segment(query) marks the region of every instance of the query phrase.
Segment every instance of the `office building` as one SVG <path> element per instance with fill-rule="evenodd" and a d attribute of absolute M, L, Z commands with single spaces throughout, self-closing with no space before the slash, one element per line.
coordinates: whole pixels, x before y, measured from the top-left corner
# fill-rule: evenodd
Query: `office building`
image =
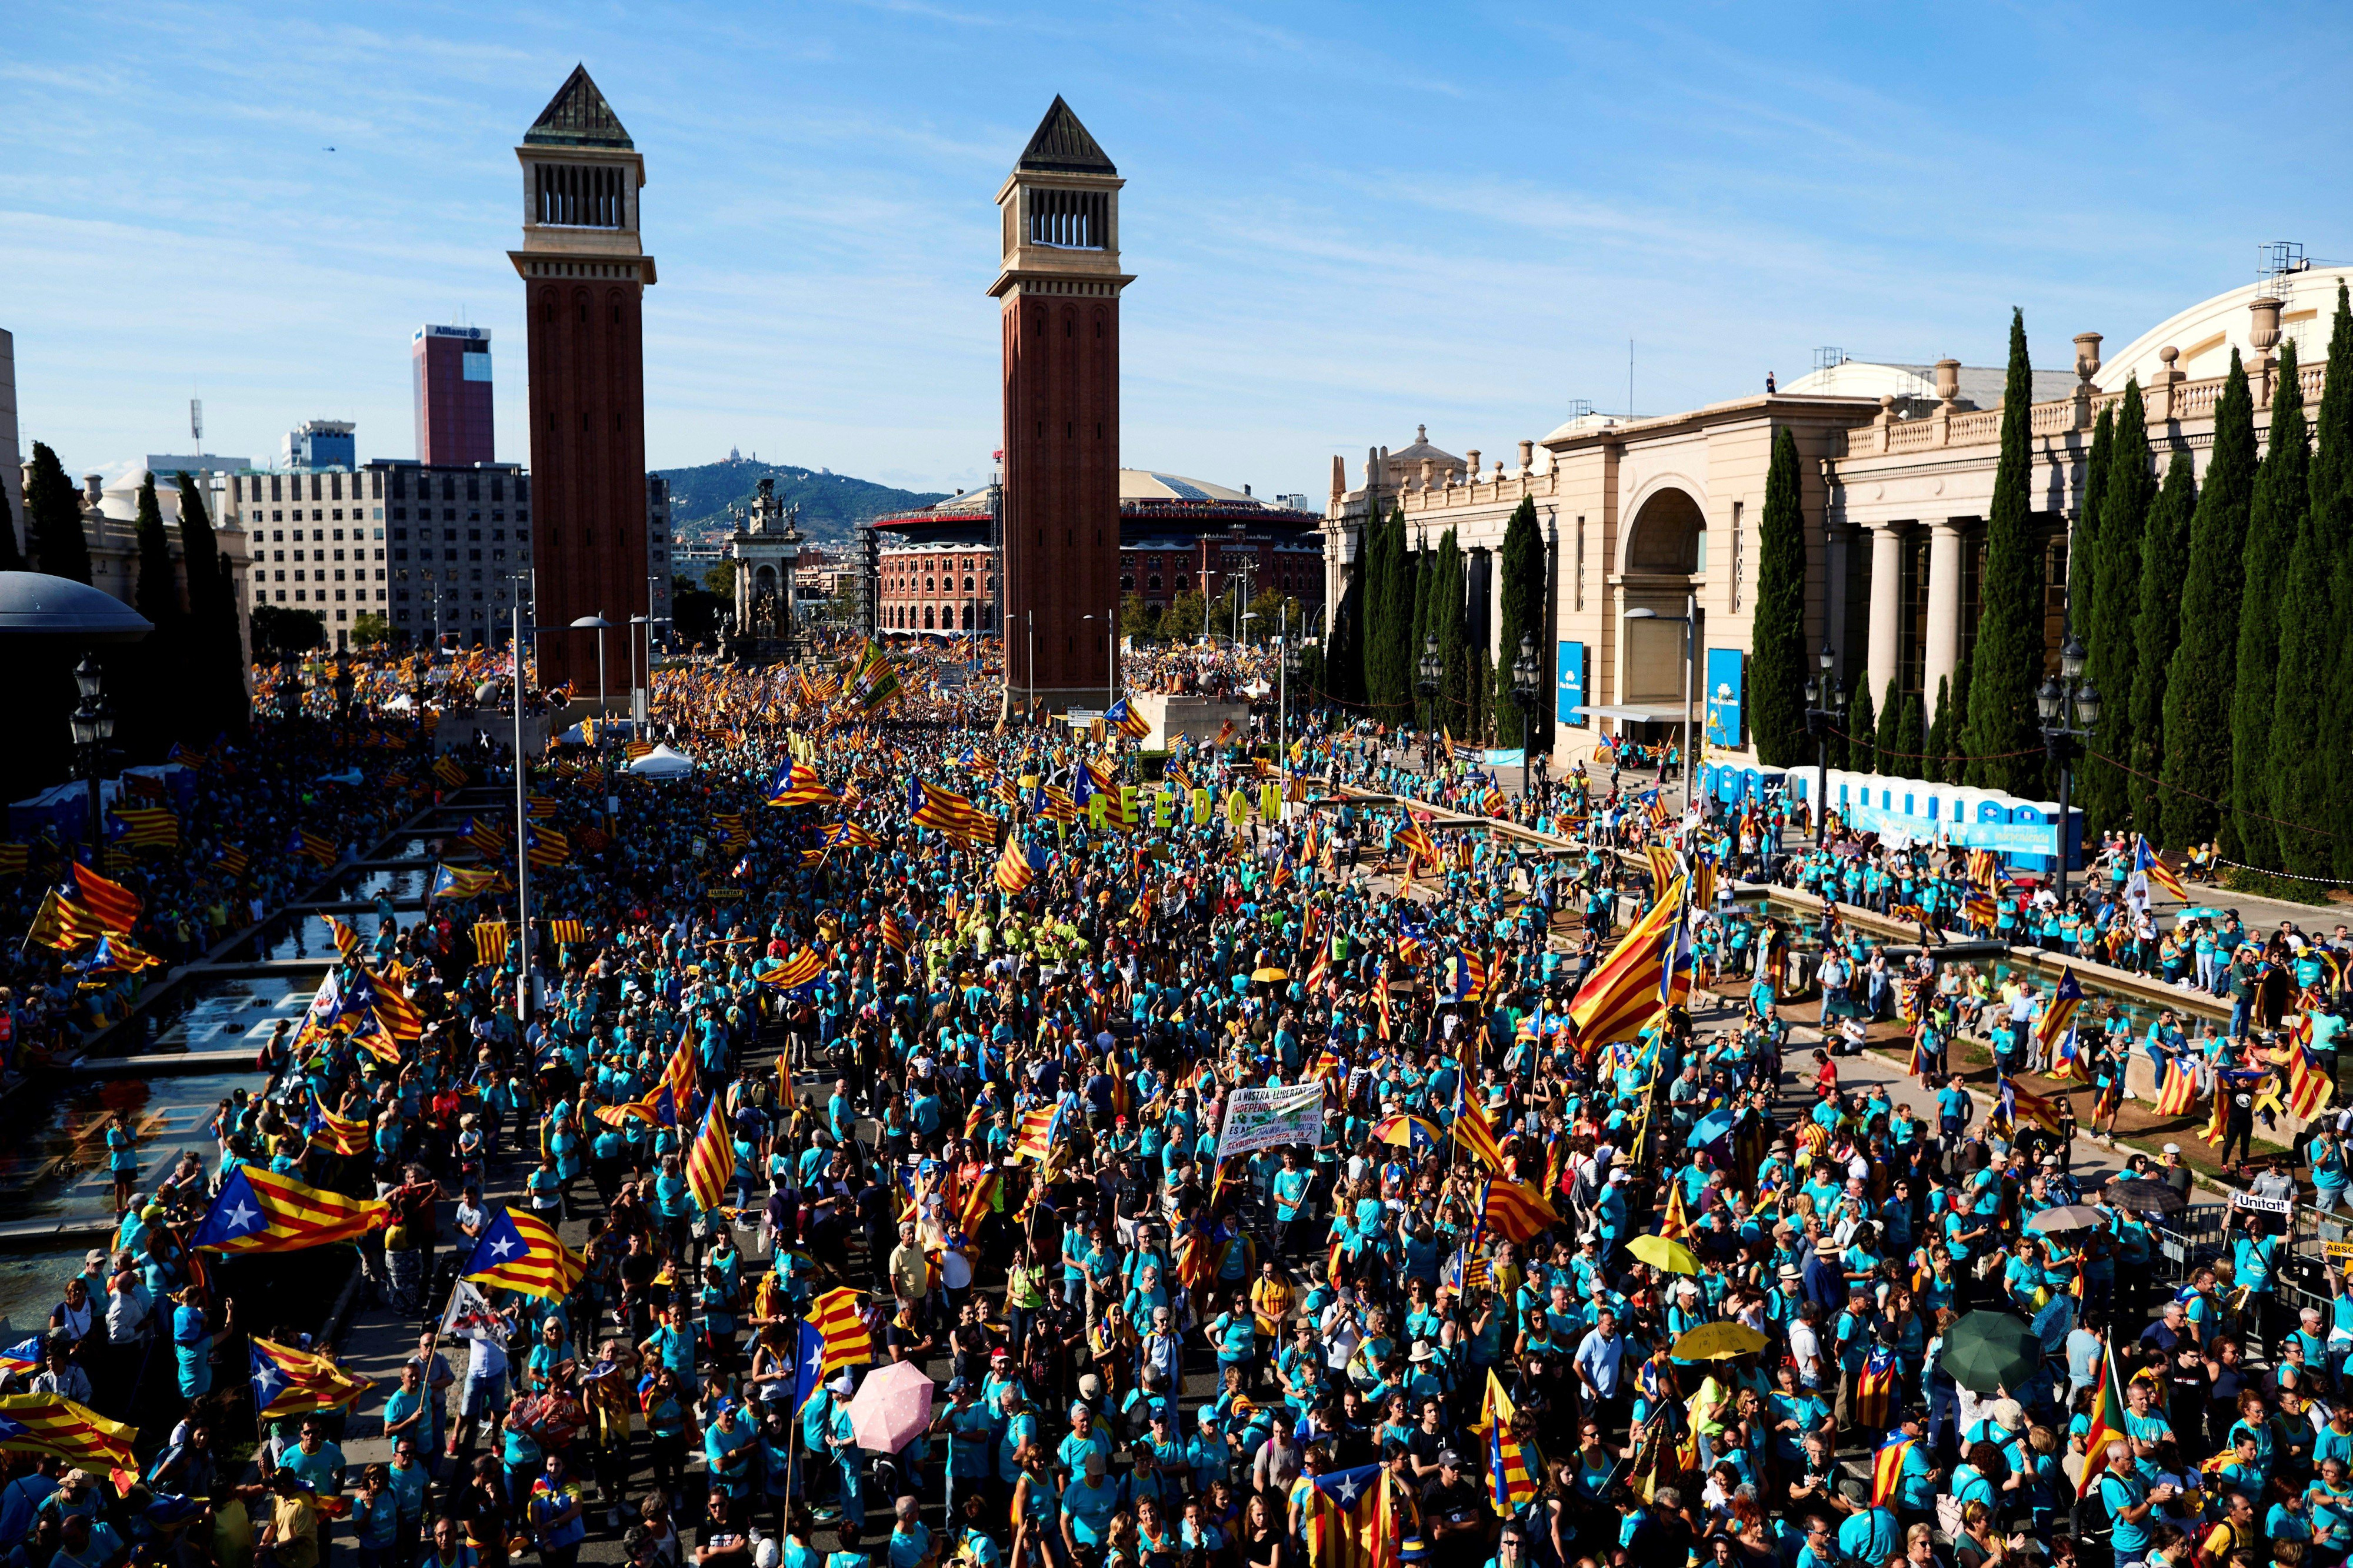
<path fill-rule="evenodd" d="M 290 432 L 285 440 L 282 467 L 290 470 L 317 471 L 338 470 L 350 472 L 357 468 L 355 426 L 349 421 L 313 419 Z"/>
<path fill-rule="evenodd" d="M 412 342 L 412 369 L 417 461 L 426 466 L 465 468 L 495 461 L 491 332 L 485 328 L 427 324 L 418 328 Z"/>

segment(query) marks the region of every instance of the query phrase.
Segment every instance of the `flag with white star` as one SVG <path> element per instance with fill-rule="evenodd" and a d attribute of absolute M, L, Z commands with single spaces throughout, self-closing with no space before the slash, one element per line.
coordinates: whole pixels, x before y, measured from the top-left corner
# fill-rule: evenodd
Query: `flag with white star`
<path fill-rule="evenodd" d="M 1394 1568 L 1398 1561 L 1398 1534 L 1392 1511 L 1388 1471 L 1377 1463 L 1314 1477 L 1313 1504 L 1307 1514 L 1307 1531 L 1311 1559 L 1317 1568 Z"/>
<path fill-rule="evenodd" d="M 498 1205 L 490 1209 L 490 1219 L 461 1274 L 464 1279 L 560 1300 L 575 1288 L 586 1268 L 586 1258 L 562 1243 L 554 1227 L 535 1215 Z"/>
<path fill-rule="evenodd" d="M 319 1410 L 347 1408 L 366 1397 L 373 1386 L 369 1380 L 346 1373 L 327 1356 L 307 1352 L 256 1337 L 250 1340 L 249 1374 L 258 1417 L 267 1419 Z"/>
<path fill-rule="evenodd" d="M 230 1172 L 191 1241 L 191 1247 L 229 1253 L 295 1250 L 353 1241 L 390 1223 L 388 1206 L 381 1200 L 357 1198 L 315 1187 L 259 1167 L 241 1164 Z"/>

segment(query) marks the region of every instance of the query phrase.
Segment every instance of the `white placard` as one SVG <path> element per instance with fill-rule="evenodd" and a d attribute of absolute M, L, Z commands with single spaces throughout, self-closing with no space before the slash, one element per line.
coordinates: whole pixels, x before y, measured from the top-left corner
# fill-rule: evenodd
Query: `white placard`
<path fill-rule="evenodd" d="M 1284 1144 L 1318 1145 L 1324 1123 L 1325 1090 L 1321 1080 L 1296 1084 L 1237 1089 L 1230 1094 L 1217 1155 L 1220 1162 L 1231 1155 Z"/>

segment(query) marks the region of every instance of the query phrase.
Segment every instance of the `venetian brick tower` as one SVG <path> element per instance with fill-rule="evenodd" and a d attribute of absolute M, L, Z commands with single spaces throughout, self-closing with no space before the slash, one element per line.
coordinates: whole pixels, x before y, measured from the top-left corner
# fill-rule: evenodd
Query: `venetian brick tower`
<path fill-rule="evenodd" d="M 1002 213 L 1002 263 L 990 292 L 1002 304 L 1004 488 L 1001 535 L 1008 700 L 1025 703 L 1031 689 L 1049 710 L 1103 705 L 1109 674 L 1109 632 L 1119 595 L 1119 301 L 1129 277 L 1121 272 L 1118 247 L 1118 177 L 1113 165 L 1059 95 L 996 197 Z"/>
<path fill-rule="evenodd" d="M 600 614 L 617 629 L 648 611 L 642 329 L 642 291 L 657 280 L 654 259 L 641 252 L 638 215 L 644 161 L 584 67 L 576 67 L 516 148 L 523 178 L 522 247 L 509 254 L 525 286 L 536 592 L 530 620 L 543 627 L 567 628 L 575 618 Z M 543 687 L 570 683 L 576 697 L 597 689 L 596 632 L 557 629 L 538 635 L 539 677 Z"/>

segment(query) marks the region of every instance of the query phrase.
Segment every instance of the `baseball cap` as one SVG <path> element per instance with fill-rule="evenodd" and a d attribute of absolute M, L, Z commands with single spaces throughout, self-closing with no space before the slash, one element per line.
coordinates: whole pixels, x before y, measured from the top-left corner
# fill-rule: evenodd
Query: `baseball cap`
<path fill-rule="evenodd" d="M 2162 1146 L 2161 1152 L 2165 1154 L 2175 1155 L 2181 1153 L 2181 1147 L 2176 1142 L 2167 1142 Z"/>

